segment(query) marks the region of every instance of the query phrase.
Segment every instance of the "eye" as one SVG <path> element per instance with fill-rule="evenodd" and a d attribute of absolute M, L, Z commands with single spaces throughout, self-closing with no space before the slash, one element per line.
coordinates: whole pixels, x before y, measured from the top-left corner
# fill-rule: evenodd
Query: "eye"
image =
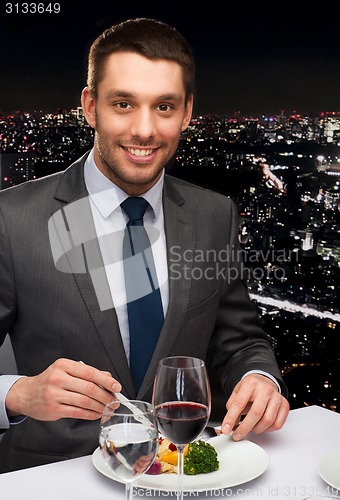
<path fill-rule="evenodd" d="M 156 109 L 157 109 L 162 112 L 166 112 L 171 110 L 172 109 L 173 109 L 171 105 L 167 104 L 161 104 L 156 107 Z"/>
<path fill-rule="evenodd" d="M 124 110 L 125 109 L 129 109 L 131 106 L 128 102 L 122 101 L 121 102 L 115 103 L 115 106 L 119 108 L 120 109 Z"/>

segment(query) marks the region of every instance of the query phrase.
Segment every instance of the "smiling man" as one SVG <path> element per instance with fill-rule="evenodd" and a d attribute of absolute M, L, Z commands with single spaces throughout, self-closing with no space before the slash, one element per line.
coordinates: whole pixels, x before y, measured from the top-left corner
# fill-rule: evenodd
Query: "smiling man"
<path fill-rule="evenodd" d="M 210 259 L 188 259 L 188 255 L 242 255 L 227 249 L 238 249 L 238 219 L 235 204 L 228 198 L 166 175 L 165 170 L 176 154 L 181 132 L 188 128 L 193 106 L 194 62 L 188 42 L 173 28 L 153 19 L 132 19 L 109 28 L 94 41 L 89 54 L 88 81 L 81 98 L 85 118 L 94 130 L 94 147 L 65 171 L 0 192 L 0 342 L 9 332 L 20 376 L 0 376 L 0 428 L 4 434 L 0 447 L 0 470 L 4 472 L 90 454 L 98 447 L 98 420 L 106 403 L 112 399 L 112 391 L 122 391 L 127 397 L 151 400 L 153 383 L 159 361 L 166 356 L 185 355 L 206 359 L 208 348 L 213 352 L 213 366 L 218 373 L 225 396 L 227 412 L 221 429 L 227 434 L 236 427 L 232 437 L 237 441 L 252 431 L 256 433 L 281 429 L 289 412 L 285 387 L 274 355 L 242 279 L 242 262 L 237 258 L 224 261 L 225 272 L 212 273 Z"/>
<path fill-rule="evenodd" d="M 192 95 L 186 95 L 181 66 L 176 62 L 169 60 L 149 59 L 135 52 L 115 52 L 107 58 L 105 65 L 105 74 L 95 90 L 91 81 L 82 94 L 82 104 L 87 121 L 95 130 L 94 161 L 103 174 L 131 196 L 138 196 L 144 193 L 154 185 L 161 176 L 164 168 L 176 152 L 181 132 L 187 128 L 191 117 L 192 107 Z"/>

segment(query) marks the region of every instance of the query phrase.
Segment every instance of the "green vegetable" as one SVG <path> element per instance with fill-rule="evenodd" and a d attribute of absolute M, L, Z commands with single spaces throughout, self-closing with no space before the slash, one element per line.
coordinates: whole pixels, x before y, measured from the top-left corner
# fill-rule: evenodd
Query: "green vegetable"
<path fill-rule="evenodd" d="M 188 475 L 192 475 L 208 473 L 215 471 L 219 469 L 219 462 L 217 453 L 215 449 L 211 444 L 201 440 L 196 442 L 190 443 L 187 454 L 184 459 L 184 473 Z"/>

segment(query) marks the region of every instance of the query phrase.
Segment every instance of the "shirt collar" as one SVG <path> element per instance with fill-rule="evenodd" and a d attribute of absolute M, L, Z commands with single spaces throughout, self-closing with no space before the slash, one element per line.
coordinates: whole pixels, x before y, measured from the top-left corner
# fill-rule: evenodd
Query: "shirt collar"
<path fill-rule="evenodd" d="M 94 159 L 93 148 L 85 161 L 84 170 L 84 177 L 87 190 L 92 200 L 105 220 L 120 206 L 120 205 L 129 195 L 105 176 L 96 165 Z M 142 195 L 148 202 L 153 212 L 154 220 L 158 218 L 160 214 L 162 206 L 162 196 L 164 181 L 164 169 L 161 177 L 147 192 Z"/>

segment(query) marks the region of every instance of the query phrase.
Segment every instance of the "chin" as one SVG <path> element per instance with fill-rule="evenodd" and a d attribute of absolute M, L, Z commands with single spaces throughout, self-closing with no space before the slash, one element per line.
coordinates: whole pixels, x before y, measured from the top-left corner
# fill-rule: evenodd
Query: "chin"
<path fill-rule="evenodd" d="M 151 170 L 144 167 L 136 167 L 138 168 L 134 168 L 130 175 L 127 175 L 125 180 L 130 183 L 133 184 L 139 185 L 148 184 L 153 182 L 157 180 L 161 174 L 163 167 L 160 171 L 159 169 L 155 170 Z"/>

